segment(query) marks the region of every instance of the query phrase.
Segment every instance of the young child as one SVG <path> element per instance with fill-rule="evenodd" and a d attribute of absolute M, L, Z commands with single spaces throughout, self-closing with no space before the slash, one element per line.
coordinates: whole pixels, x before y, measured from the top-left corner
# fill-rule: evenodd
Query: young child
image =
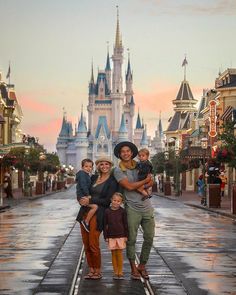
<path fill-rule="evenodd" d="M 93 167 L 93 163 L 92 160 L 88 159 L 83 159 L 81 163 L 81 165 L 82 169 L 76 173 L 76 181 L 77 183 L 76 188 L 77 198 L 78 202 L 82 197 L 87 197 L 91 198 L 90 194 L 90 190 L 91 182 L 90 175 L 92 171 Z M 87 207 L 90 209 L 85 219 L 85 220 L 80 221 L 86 231 L 89 232 L 89 223 L 91 219 L 97 210 L 98 206 L 95 204 L 89 204 L 85 207 Z"/>
<path fill-rule="evenodd" d="M 105 209 L 104 224 L 104 229 L 103 231 L 106 242 L 108 242 L 108 247 L 111 251 L 112 257 L 112 263 L 114 272 L 113 279 L 123 279 L 123 255 L 122 250 L 126 247 L 126 243 L 128 235 L 128 225 L 126 211 L 120 206 L 123 202 L 123 195 L 117 192 L 112 195 L 110 208 Z"/>
<path fill-rule="evenodd" d="M 148 174 L 152 173 L 153 167 L 150 161 L 149 160 L 149 156 L 150 154 L 148 149 L 144 148 L 139 150 L 138 155 L 139 162 L 137 164 L 138 176 L 138 180 L 144 180 L 148 175 Z M 142 199 L 143 201 L 147 199 L 152 197 L 151 194 L 151 186 L 150 189 L 147 189 L 148 186 L 149 188 L 149 184 L 147 184 L 137 190 L 143 195 Z"/>

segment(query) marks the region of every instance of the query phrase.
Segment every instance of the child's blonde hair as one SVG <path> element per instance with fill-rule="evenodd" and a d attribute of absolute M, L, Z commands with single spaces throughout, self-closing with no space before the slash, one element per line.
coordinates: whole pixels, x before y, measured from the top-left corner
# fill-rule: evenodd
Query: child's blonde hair
<path fill-rule="evenodd" d="M 149 158 L 150 153 L 148 149 L 147 148 L 143 148 L 139 150 L 138 153 L 139 155 L 139 153 L 143 153 L 147 155 Z"/>
<path fill-rule="evenodd" d="M 121 198 L 123 203 L 124 199 L 124 198 L 122 194 L 118 192 L 116 192 L 112 195 L 111 199 L 112 201 L 113 197 L 117 196 Z"/>

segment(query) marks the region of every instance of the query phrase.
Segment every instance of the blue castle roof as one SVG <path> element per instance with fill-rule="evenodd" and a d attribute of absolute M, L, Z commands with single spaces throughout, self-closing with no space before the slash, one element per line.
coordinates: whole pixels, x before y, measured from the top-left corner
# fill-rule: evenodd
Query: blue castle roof
<path fill-rule="evenodd" d="M 127 133 L 128 131 L 126 127 L 125 121 L 124 114 L 122 114 L 121 122 L 119 130 L 120 133 Z"/>
<path fill-rule="evenodd" d="M 110 138 L 110 133 L 107 122 L 106 116 L 99 116 L 97 128 L 95 134 L 95 138 L 97 139 L 100 133 L 101 129 L 103 129 L 105 134 L 107 138 Z"/>

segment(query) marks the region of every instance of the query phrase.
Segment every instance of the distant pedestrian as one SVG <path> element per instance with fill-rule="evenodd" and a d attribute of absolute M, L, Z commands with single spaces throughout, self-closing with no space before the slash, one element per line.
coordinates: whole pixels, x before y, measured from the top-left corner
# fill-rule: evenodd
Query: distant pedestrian
<path fill-rule="evenodd" d="M 224 197 L 225 186 L 227 183 L 227 178 L 224 173 L 225 172 L 221 172 L 220 176 L 221 182 L 222 180 L 221 185 L 221 197 Z"/>
<path fill-rule="evenodd" d="M 9 173 L 7 171 L 4 175 L 3 184 L 4 192 L 6 193 L 6 197 L 9 198 L 13 198 L 12 187 L 11 177 Z"/>
<path fill-rule="evenodd" d="M 104 238 L 108 244 L 108 247 L 112 254 L 112 262 L 114 274 L 112 279 L 123 279 L 123 251 L 126 247 L 126 243 L 128 235 L 128 226 L 127 217 L 125 209 L 120 206 L 123 202 L 123 197 L 121 193 L 115 192 L 111 199 L 111 203 L 110 208 L 106 208 L 104 219 L 104 228 L 103 232 L 104 234 Z"/>
<path fill-rule="evenodd" d="M 198 190 L 198 195 L 201 199 L 201 204 L 204 204 L 205 202 L 204 198 L 205 184 L 203 179 L 203 175 L 200 175 L 196 183 Z"/>
<path fill-rule="evenodd" d="M 81 198 L 86 197 L 91 198 L 90 192 L 91 182 L 90 174 L 92 173 L 93 165 L 93 161 L 89 159 L 83 159 L 81 163 L 81 165 L 82 169 L 76 174 L 76 180 L 77 184 L 76 188 L 77 198 L 78 202 Z M 89 212 L 88 210 L 87 215 L 81 222 L 81 223 L 87 232 L 89 232 L 89 222 L 96 212 L 98 208 L 97 204 L 90 203 L 85 206 L 89 208 Z"/>

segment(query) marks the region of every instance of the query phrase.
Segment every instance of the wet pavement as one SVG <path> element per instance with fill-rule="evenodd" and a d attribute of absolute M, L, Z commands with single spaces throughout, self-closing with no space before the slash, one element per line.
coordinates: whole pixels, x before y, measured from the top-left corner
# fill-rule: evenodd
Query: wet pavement
<path fill-rule="evenodd" d="M 0 213 L 0 294 L 25 294 L 33 294 L 47 274 L 51 265 L 66 241 L 70 232 L 74 226 L 75 216 L 78 210 L 78 206 L 74 196 L 74 189 L 65 191 L 35 200 L 21 203 L 7 211 Z"/>
<path fill-rule="evenodd" d="M 75 217 L 78 210 L 78 205 L 75 199 L 75 187 L 68 190 L 35 200 L 21 203 L 7 211 L 0 213 L 0 294 L 8 295 L 13 294 L 20 294 L 24 295 L 31 294 L 68 294 L 82 246 L 81 238 L 78 224 L 75 223 Z M 236 222 L 227 217 L 223 217 L 214 213 L 187 206 L 180 202 L 166 199 L 155 196 L 151 199 L 155 207 L 156 225 L 156 232 L 153 247 L 148 265 L 150 273 L 150 281 L 154 294 L 167 295 L 179 295 L 188 294 L 192 295 L 213 294 L 236 294 Z M 129 267 L 127 259 L 124 260 L 125 281 L 116 281 L 112 280 L 112 267 L 110 254 L 101 236 L 103 267 L 103 278 L 99 281 L 84 280 L 83 275 L 86 271 L 86 263 L 83 264 L 84 268 L 78 287 L 78 294 L 145 294 L 142 283 L 131 281 Z M 140 252 L 142 240 L 142 235 L 140 231 L 137 238 L 137 251 Z"/>
<path fill-rule="evenodd" d="M 153 197 L 153 203 L 156 208 L 156 234 L 154 243 L 154 247 L 177 277 L 183 284 L 188 293 L 192 295 L 211 294 L 225 294 L 236 295 L 236 222 L 229 218 L 218 215 L 218 214 L 183 205 L 183 203 L 173 200 L 157 197 Z"/>

